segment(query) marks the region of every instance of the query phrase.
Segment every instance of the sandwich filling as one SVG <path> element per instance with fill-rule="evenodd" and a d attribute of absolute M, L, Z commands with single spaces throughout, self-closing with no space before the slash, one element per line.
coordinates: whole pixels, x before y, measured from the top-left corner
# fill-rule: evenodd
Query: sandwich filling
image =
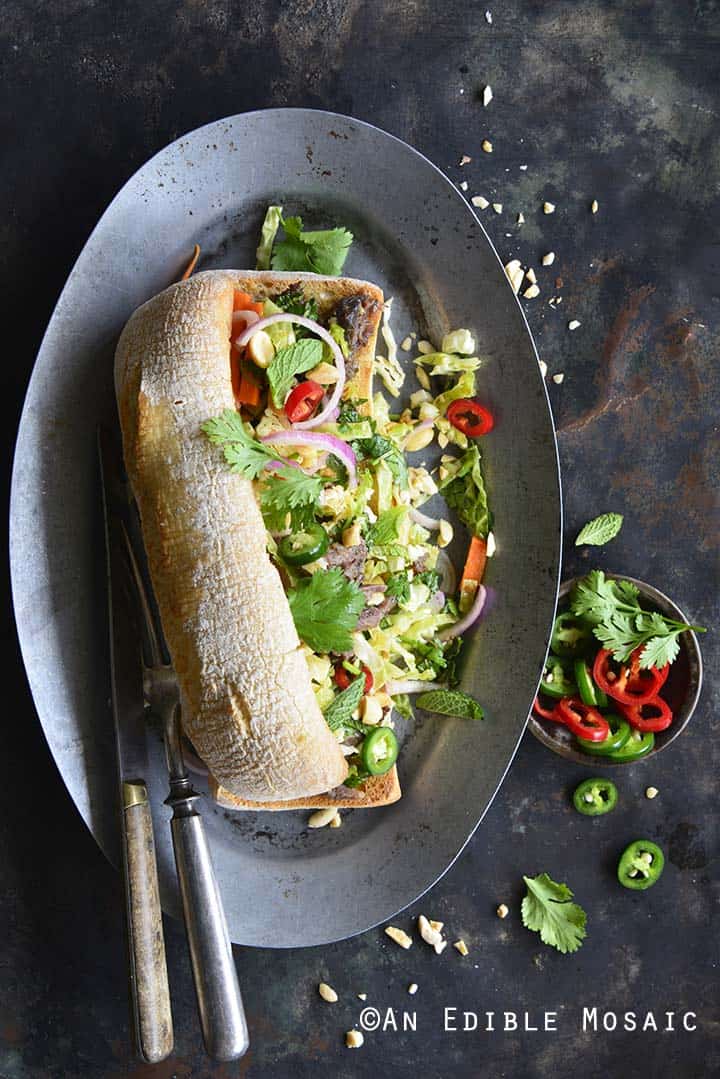
<path fill-rule="evenodd" d="M 480 363 L 471 334 L 463 329 L 446 335 L 439 350 L 423 347 L 414 363 L 419 385 L 404 409 L 394 406 L 405 378 L 389 322 L 391 302 L 382 307 L 372 286 L 319 306 L 298 282 L 235 294 L 230 359 L 237 410 L 209 420 L 203 428 L 210 440 L 222 446 L 228 466 L 252 480 L 267 532 L 267 549 L 281 576 L 319 706 L 349 763 L 348 786 L 361 786 L 369 777 L 389 772 L 398 756 L 397 721 L 412 716 L 410 695 L 431 711 L 480 719 L 482 712 L 475 700 L 456 689 L 463 637 L 481 615 L 486 597 L 481 581 L 491 520 L 477 439 L 492 428 L 492 416 L 475 399 L 475 377 Z M 425 514 L 423 505 L 440 492 L 471 534 L 470 555 L 460 581 L 446 551 L 454 532 L 447 518 Z M 421 455 L 437 437 L 444 452 L 436 471 L 426 467 Z M 383 314 L 384 355 L 366 356 Z M 388 392 L 372 392 L 373 370 Z"/>

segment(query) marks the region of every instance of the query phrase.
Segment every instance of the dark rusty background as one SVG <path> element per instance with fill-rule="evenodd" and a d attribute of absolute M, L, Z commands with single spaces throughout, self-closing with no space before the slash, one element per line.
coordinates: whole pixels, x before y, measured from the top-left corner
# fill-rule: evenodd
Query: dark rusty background
<path fill-rule="evenodd" d="M 563 385 L 548 384 L 559 429 L 566 506 L 567 574 L 597 564 L 647 579 L 670 593 L 693 618 L 714 629 L 703 641 L 708 676 L 701 706 L 688 732 L 666 756 L 621 772 L 621 807 L 608 818 L 589 822 L 573 812 L 567 794 L 586 772 L 559 759 L 526 736 L 507 780 L 474 840 L 445 879 L 398 924 L 421 912 L 446 922 L 451 941 L 462 934 L 472 950 L 464 960 L 450 947 L 440 959 L 421 943 L 404 953 L 377 931 L 339 945 L 291 953 L 237 950 L 253 1045 L 243 1065 L 210 1066 L 201 1050 L 183 934 L 176 923 L 167 924 L 178 1055 L 154 1070 L 131 1061 L 120 885 L 71 806 L 49 757 L 21 672 L 12 628 L 8 627 L 8 666 L 0 836 L 3 942 L 0 965 L 0 1076 L 12 1079 L 370 1076 L 506 1076 L 515 1079 L 649 1075 L 685 1079 L 719 1074 L 717 933 L 718 733 L 717 713 L 719 316 L 718 247 L 720 10 L 715 0 L 559 0 L 343 2 L 202 0 L 106 3 L 101 0 L 5 0 L 0 30 L 3 147 L 2 292 L 11 339 L 3 367 L 8 461 L 23 392 L 44 327 L 74 258 L 116 188 L 152 153 L 184 131 L 223 115 L 273 105 L 304 105 L 354 114 L 410 141 L 475 193 L 504 203 L 502 217 L 487 209 L 483 220 L 504 258 L 515 254 L 537 267 L 545 250 L 558 254 L 552 270 L 539 271 L 543 295 L 525 306 L 549 373 L 565 372 Z M 578 955 L 563 958 L 520 924 L 521 874 L 545 871 L 569 883 L 588 913 L 589 937 Z M 558 1011 L 558 1033 L 442 1033 L 443 1006 L 475 1010 Z M 698 1012 L 695 1033 L 580 1033 L 582 1006 L 604 1010 Z M 623 892 L 613 878 L 618 852 L 638 834 L 660 841 L 669 859 L 662 882 L 646 895 Z M 346 1051 L 342 1034 L 358 1020 L 360 991 L 372 1005 L 417 1008 L 418 1033 L 368 1035 L 361 1051 Z M 583 521 L 610 508 L 627 515 L 621 536 L 604 550 L 577 552 L 571 542 Z M 339 990 L 339 1004 L 323 1004 L 314 989 L 322 977 Z M 496 99 L 484 110 L 478 92 L 490 82 Z M 512 908 L 504 923 L 493 914 L 500 900 Z M 558 204 L 553 217 L 539 212 L 544 198 Z M 649 782 L 661 790 L 655 802 L 642 797 Z M 564 297 L 556 312 L 545 303 L 553 292 Z M 485 136 L 493 140 L 493 155 L 479 151 Z"/>

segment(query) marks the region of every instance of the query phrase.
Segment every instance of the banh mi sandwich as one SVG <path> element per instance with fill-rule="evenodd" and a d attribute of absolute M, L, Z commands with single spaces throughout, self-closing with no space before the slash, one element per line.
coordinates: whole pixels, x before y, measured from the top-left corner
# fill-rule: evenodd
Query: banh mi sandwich
<path fill-rule="evenodd" d="M 395 725 L 412 715 L 408 694 L 424 691 L 417 703 L 439 713 L 480 718 L 476 701 L 454 688 L 462 632 L 477 620 L 485 598 L 480 581 L 490 520 L 475 433 L 474 373 L 479 363 L 468 330 L 447 335 L 443 343 L 456 349 L 421 354 L 417 377 L 425 385 L 399 414 L 372 384 L 374 370 L 395 398 L 403 379 L 381 289 L 368 282 L 302 271 L 219 271 L 202 272 L 165 290 L 134 313 L 121 337 L 116 354 L 116 386 L 127 470 L 140 512 L 148 563 L 173 664 L 180 683 L 184 732 L 209 769 L 212 794 L 221 805 L 238 810 L 384 806 L 400 798 Z M 427 517 L 417 508 L 440 489 L 474 534 L 459 593 L 444 549 L 453 534 L 448 520 Z M 404 454 L 421 451 L 436 437 L 462 452 L 441 464 L 437 481 L 422 464 L 410 465 Z M 387 357 L 374 356 L 382 313 Z"/>

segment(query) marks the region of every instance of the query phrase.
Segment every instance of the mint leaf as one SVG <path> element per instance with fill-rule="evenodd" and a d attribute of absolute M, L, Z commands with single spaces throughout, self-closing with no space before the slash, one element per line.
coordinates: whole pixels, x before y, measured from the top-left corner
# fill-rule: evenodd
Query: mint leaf
<path fill-rule="evenodd" d="M 275 454 L 248 434 L 239 413 L 228 409 L 219 416 L 209 420 L 201 425 L 201 429 L 211 442 L 222 446 L 225 459 L 232 471 L 240 474 L 249 479 L 256 479 L 263 471 L 269 460 L 274 459 Z"/>
<path fill-rule="evenodd" d="M 575 546 L 586 545 L 602 546 L 617 536 L 623 524 L 623 515 L 615 513 L 607 513 L 597 517 L 589 522 L 582 528 L 575 541 Z"/>
<path fill-rule="evenodd" d="M 483 719 L 483 711 L 480 705 L 473 697 L 458 690 L 438 689 L 421 694 L 416 700 L 417 706 L 431 712 L 448 716 L 478 720 Z"/>
<path fill-rule="evenodd" d="M 347 726 L 352 720 L 352 714 L 359 705 L 364 692 L 365 678 L 364 673 L 337 695 L 324 711 L 324 717 L 331 730 L 335 731 L 343 726 Z"/>
<path fill-rule="evenodd" d="M 313 650 L 322 654 L 333 652 L 339 653 L 350 651 L 352 647 L 351 632 L 356 628 L 359 616 L 364 606 L 364 595 L 357 585 L 347 579 L 337 566 L 324 572 L 316 573 L 312 577 L 299 580 L 295 588 L 288 591 L 288 599 L 297 632 L 301 640 Z"/>
<path fill-rule="evenodd" d="M 563 954 L 572 953 L 579 949 L 586 935 L 586 914 L 580 906 L 571 902 L 573 894 L 566 884 L 559 884 L 552 880 L 546 872 L 534 878 L 522 876 L 528 890 L 522 903 L 521 912 L 524 926 L 530 930 L 539 932 L 542 941 L 555 948 Z"/>
<path fill-rule="evenodd" d="M 480 462 L 480 454 L 476 445 L 472 445 L 459 460 L 457 467 L 451 470 L 451 475 L 439 486 L 446 503 L 455 511 L 462 522 L 476 536 L 487 537 L 492 521 L 487 498 L 487 494 Z"/>
<path fill-rule="evenodd" d="M 391 508 L 381 513 L 376 521 L 367 532 L 366 543 L 371 547 L 391 545 L 398 538 L 401 519 L 407 514 L 406 506 L 402 505 Z"/>
<path fill-rule="evenodd" d="M 316 338 L 304 338 L 295 344 L 279 350 L 275 355 L 267 369 L 267 373 L 273 400 L 276 407 L 282 407 L 296 375 L 307 371 L 321 363 L 323 346 L 321 341 Z"/>

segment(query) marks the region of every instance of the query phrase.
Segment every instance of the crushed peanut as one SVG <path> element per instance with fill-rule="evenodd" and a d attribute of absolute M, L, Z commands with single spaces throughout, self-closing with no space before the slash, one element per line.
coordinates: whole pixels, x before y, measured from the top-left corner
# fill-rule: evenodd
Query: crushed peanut
<path fill-rule="evenodd" d="M 524 278 L 524 271 L 519 260 L 515 259 L 509 261 L 504 268 L 514 292 L 517 294 Z"/>
<path fill-rule="evenodd" d="M 525 218 L 523 213 L 520 211 L 517 215 L 517 225 L 521 225 L 525 223 Z"/>
<path fill-rule="evenodd" d="M 417 983 L 411 983 L 408 987 L 407 991 L 410 995 L 414 995 L 417 991 L 418 987 Z"/>
<path fill-rule="evenodd" d="M 655 786 L 650 786 L 646 789 L 645 794 L 646 798 L 651 800 L 655 798 L 659 794 L 659 790 Z"/>
<path fill-rule="evenodd" d="M 492 14 L 490 10 L 486 10 L 485 13 L 485 19 L 488 24 L 488 25 L 492 25 L 493 19 Z"/>
<path fill-rule="evenodd" d="M 568 330 L 573 331 L 580 327 L 581 325 L 580 321 L 576 320 L 572 320 L 568 322 Z"/>
<path fill-rule="evenodd" d="M 338 1001 L 338 995 L 334 989 L 329 985 L 327 983 L 321 982 L 318 987 L 318 991 L 321 998 L 327 1002 L 334 1003 Z"/>
<path fill-rule="evenodd" d="M 489 105 L 493 98 L 493 93 L 490 85 L 486 85 L 483 90 L 483 106 L 486 107 Z"/>
<path fill-rule="evenodd" d="M 466 181 L 461 181 L 458 186 L 465 193 L 468 189 L 468 182 Z"/>
<path fill-rule="evenodd" d="M 596 214 L 598 212 L 599 206 L 598 202 L 595 198 L 591 203 L 590 209 L 592 214 Z"/>
<path fill-rule="evenodd" d="M 552 379 L 554 383 L 559 385 L 563 382 L 565 377 L 564 373 L 560 372 L 553 375 Z"/>
<path fill-rule="evenodd" d="M 540 358 L 539 364 L 542 377 L 545 378 L 547 374 L 547 364 Z"/>
<path fill-rule="evenodd" d="M 343 531 L 342 538 L 343 546 L 347 547 L 351 547 L 359 545 L 361 540 L 361 526 L 359 521 L 357 521 Z"/>
<path fill-rule="evenodd" d="M 401 947 L 408 950 L 412 944 L 412 938 L 402 930 L 393 926 L 387 926 L 384 931 L 391 939 Z"/>
<path fill-rule="evenodd" d="M 501 214 L 503 209 L 503 204 L 501 203 L 493 203 L 492 206 L 493 210 L 498 214 Z"/>
<path fill-rule="evenodd" d="M 417 429 L 410 433 L 405 440 L 404 449 L 409 452 L 417 452 L 427 447 L 433 440 L 435 432 L 432 426 Z"/>
<path fill-rule="evenodd" d="M 309 828 L 315 829 L 327 826 L 337 814 L 336 807 L 325 807 L 313 813 L 309 818 L 307 823 Z"/>
<path fill-rule="evenodd" d="M 423 914 L 418 917 L 418 929 L 423 940 L 435 949 L 436 954 L 441 954 L 448 942 L 443 940 L 440 930 L 436 928 Z M 437 925 L 442 925 L 442 923 L 434 923 Z"/>
<path fill-rule="evenodd" d="M 374 726 L 379 724 L 383 716 L 383 710 L 379 701 L 371 694 L 365 694 L 360 703 L 360 713 L 362 721 L 366 724 Z M 384 594 L 378 593 L 382 596 Z"/>
<path fill-rule="evenodd" d="M 416 365 L 415 371 L 417 380 L 423 389 L 430 391 L 431 387 L 428 374 L 422 367 Z"/>
<path fill-rule="evenodd" d="M 486 542 L 486 557 L 489 558 L 493 557 L 496 551 L 496 542 L 494 534 L 491 530 L 488 534 Z"/>
<path fill-rule="evenodd" d="M 342 826 L 342 819 L 338 811 L 335 816 L 330 820 L 329 827 L 335 829 L 336 829 Z"/>
<path fill-rule="evenodd" d="M 471 162 L 472 158 L 467 155 L 462 155 L 461 160 L 460 158 L 459 164 L 461 167 Z"/>
<path fill-rule="evenodd" d="M 482 196 L 478 195 L 472 197 L 471 200 L 472 205 L 481 209 L 482 210 L 486 209 L 490 204 L 488 200 Z"/>
<path fill-rule="evenodd" d="M 542 266 L 548 266 L 552 265 L 555 259 L 555 253 L 551 251 L 545 254 L 542 258 Z"/>
<path fill-rule="evenodd" d="M 532 284 L 534 284 L 537 282 L 537 278 L 535 272 L 533 268 L 528 268 L 526 275 L 527 280 Z"/>
<path fill-rule="evenodd" d="M 443 548 L 449 545 L 453 538 L 454 532 L 452 526 L 449 521 L 441 518 L 439 528 L 439 534 L 437 544 L 438 547 Z"/>
<path fill-rule="evenodd" d="M 367 1000 L 367 994 L 365 993 L 358 993 L 357 996 L 359 1000 L 363 1001 L 363 1002 Z"/>
<path fill-rule="evenodd" d="M 354 1029 L 347 1032 L 345 1037 L 346 1047 L 353 1049 L 360 1048 L 364 1043 L 364 1035 L 359 1031 Z"/>
<path fill-rule="evenodd" d="M 410 336 L 406 336 L 401 343 L 400 347 L 404 351 L 410 351 L 412 347 L 412 339 Z"/>
<path fill-rule="evenodd" d="M 434 352 L 435 349 L 431 342 L 424 339 L 419 341 L 417 347 L 419 352 L 424 355 L 428 355 Z"/>
<path fill-rule="evenodd" d="M 483 139 L 481 146 L 482 150 L 486 153 L 493 153 L 493 145 L 491 141 L 487 139 Z"/>
<path fill-rule="evenodd" d="M 554 203 L 545 201 L 542 208 L 544 214 L 550 214 L 554 213 L 556 208 Z"/>
<path fill-rule="evenodd" d="M 460 954 L 464 957 L 468 955 L 469 951 L 465 942 L 462 938 L 457 941 L 453 945 Z"/>
<path fill-rule="evenodd" d="M 508 916 L 509 912 L 509 908 L 503 903 L 498 906 L 496 913 L 498 918 L 504 919 Z"/>
<path fill-rule="evenodd" d="M 538 296 L 540 292 L 540 287 L 536 284 L 531 284 L 528 288 L 524 290 L 523 295 L 525 298 L 530 299 L 534 298 Z"/>

